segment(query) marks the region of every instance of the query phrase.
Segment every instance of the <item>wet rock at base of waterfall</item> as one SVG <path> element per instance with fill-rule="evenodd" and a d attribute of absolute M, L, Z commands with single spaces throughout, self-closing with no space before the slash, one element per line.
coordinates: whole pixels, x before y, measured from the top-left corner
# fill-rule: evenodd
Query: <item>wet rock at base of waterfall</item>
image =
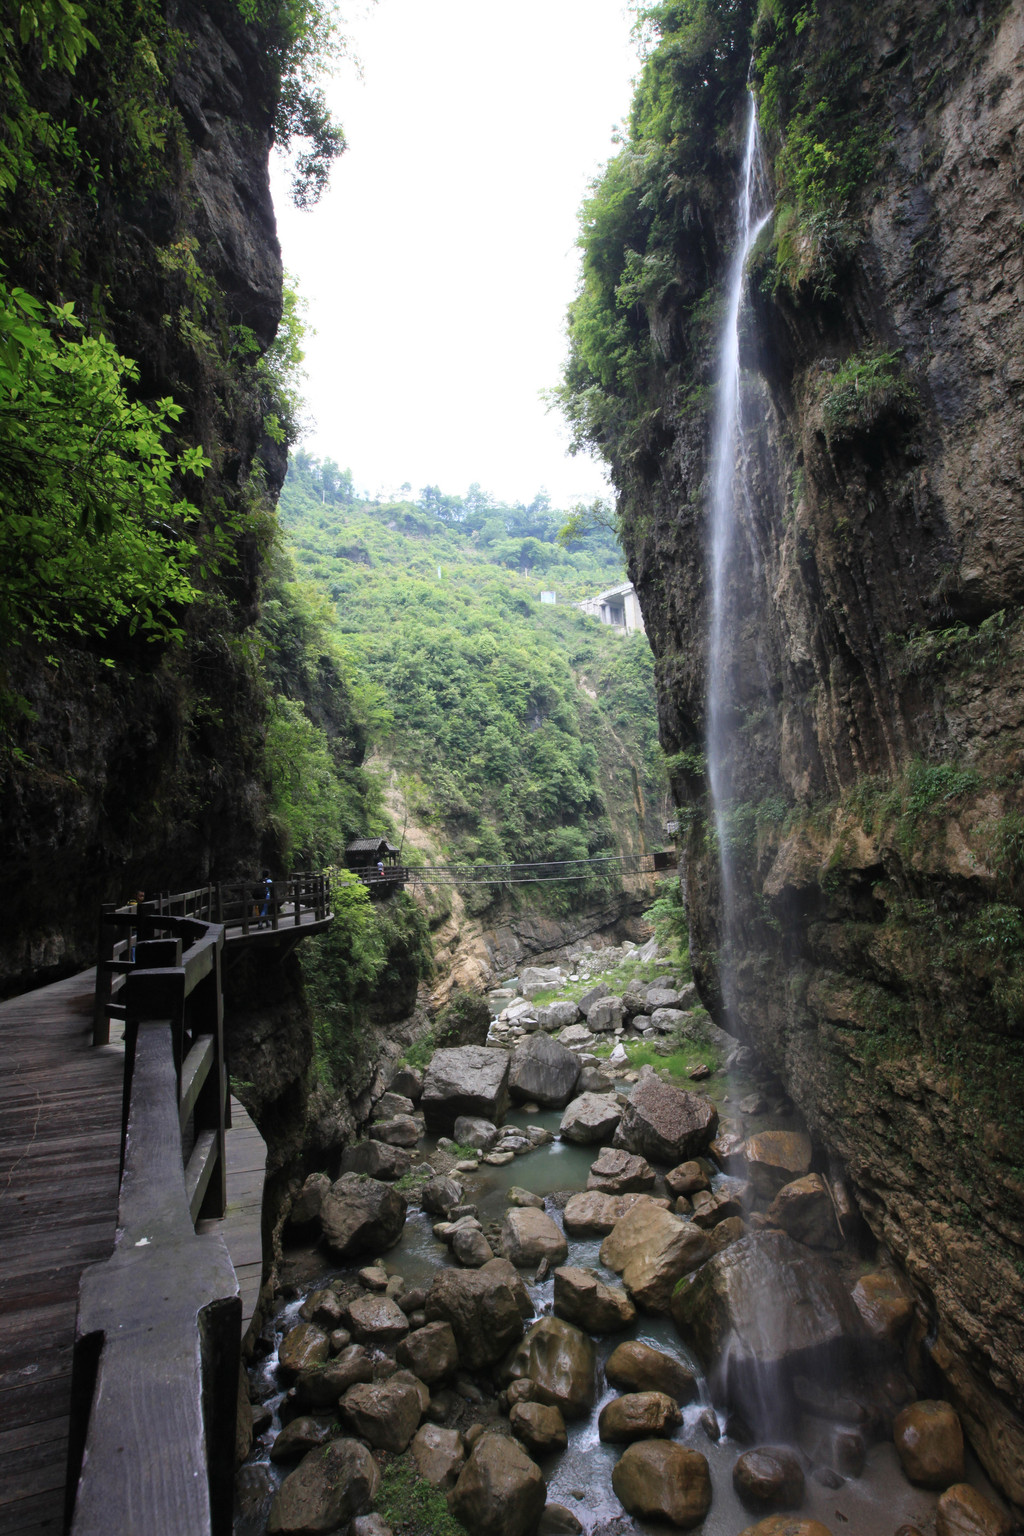
<path fill-rule="evenodd" d="M 650 1069 L 645 1066 L 623 1109 L 622 1117 L 613 1139 L 613 1145 L 641 1155 L 652 1161 L 674 1165 L 702 1154 L 714 1136 L 718 1125 L 718 1112 L 711 1100 L 701 1095 L 666 1084 Z"/>
<path fill-rule="evenodd" d="M 384 1293 L 388 1288 L 389 1280 L 387 1273 L 383 1268 L 376 1266 L 368 1266 L 359 1270 L 357 1278 L 365 1290 Z"/>
<path fill-rule="evenodd" d="M 489 1536 L 533 1536 L 546 1501 L 546 1486 L 540 1469 L 517 1441 L 506 1435 L 489 1432 L 479 1437 L 450 1497 L 451 1511 L 469 1532 L 487 1532 Z"/>
<path fill-rule="evenodd" d="M 349 1345 L 334 1358 L 319 1366 L 311 1367 L 300 1372 L 290 1395 L 290 1416 L 335 1406 L 340 1396 L 351 1386 L 359 1382 L 370 1382 L 373 1376 L 373 1359 L 363 1345 Z M 282 1405 L 282 1421 L 286 1415 Z"/>
<path fill-rule="evenodd" d="M 374 1122 L 369 1129 L 369 1138 L 399 1148 L 414 1148 L 423 1133 L 423 1128 L 419 1121 L 410 1116 L 398 1116 L 388 1120 Z"/>
<path fill-rule="evenodd" d="M 388 1183 L 348 1172 L 332 1185 L 324 1199 L 321 1210 L 322 1241 L 334 1258 L 353 1257 L 366 1252 L 378 1253 L 392 1246 L 402 1237 L 408 1202 Z"/>
<path fill-rule="evenodd" d="M 428 1321 L 443 1321 L 451 1324 L 463 1368 L 478 1371 L 499 1361 L 522 1336 L 523 1322 L 518 1297 L 508 1279 L 500 1270 L 494 1271 L 492 1262 L 479 1269 L 443 1269 L 435 1275 L 427 1296 L 425 1309 Z"/>
<path fill-rule="evenodd" d="M 581 1069 L 577 1084 L 577 1092 L 582 1093 L 608 1094 L 614 1090 L 614 1083 L 611 1077 L 594 1065 L 584 1065 Z"/>
<path fill-rule="evenodd" d="M 410 1444 L 410 1453 L 419 1475 L 435 1487 L 447 1490 L 453 1488 L 466 1462 L 466 1448 L 461 1434 L 455 1430 L 428 1423 L 418 1429 Z"/>
<path fill-rule="evenodd" d="M 610 995 L 611 989 L 606 983 L 600 982 L 585 992 L 578 1000 L 577 1005 L 581 1013 L 586 1016 L 590 1008 L 600 1000 Z"/>
<path fill-rule="evenodd" d="M 680 1279 L 707 1261 L 714 1252 L 710 1237 L 704 1231 L 648 1200 L 634 1206 L 623 1216 L 603 1242 L 600 1251 L 601 1262 L 622 1275 L 623 1283 L 638 1307 L 643 1310 L 664 1313 L 669 1311 L 673 1290 Z"/>
<path fill-rule="evenodd" d="M 345 1307 L 335 1291 L 329 1288 L 323 1288 L 310 1294 L 299 1310 L 301 1320 L 311 1322 L 330 1333 L 342 1324 L 345 1314 Z"/>
<path fill-rule="evenodd" d="M 513 1186 L 508 1190 L 506 1198 L 509 1204 L 518 1207 L 527 1207 L 538 1209 L 544 1209 L 544 1198 L 530 1191 L 518 1186 Z"/>
<path fill-rule="evenodd" d="M 308 1453 L 296 1469 L 284 1480 L 272 1504 L 267 1525 L 268 1536 L 289 1536 L 293 1533 L 331 1532 L 368 1509 L 376 1496 L 381 1475 L 370 1452 L 352 1438 L 340 1438 Z"/>
<path fill-rule="evenodd" d="M 504 1049 L 481 1046 L 465 1046 L 435 1051 L 426 1072 L 421 1104 L 428 1125 L 451 1133 L 459 1116 L 481 1117 L 499 1124 L 508 1106 L 509 1054 Z"/>
<path fill-rule="evenodd" d="M 914 1312 L 914 1298 L 907 1285 L 899 1276 L 887 1271 L 876 1271 L 861 1276 L 851 1296 L 859 1312 L 867 1334 L 878 1343 L 893 1346 L 898 1345 L 910 1322 Z"/>
<path fill-rule="evenodd" d="M 559 1128 L 562 1139 L 583 1145 L 610 1141 L 619 1126 L 622 1114 L 622 1107 L 614 1097 L 589 1093 L 584 1093 L 569 1103 L 564 1111 Z"/>
<path fill-rule="evenodd" d="M 655 1391 L 645 1391 L 627 1394 L 612 1400 L 601 1410 L 598 1422 L 599 1437 L 602 1442 L 616 1444 L 628 1444 L 641 1439 L 668 1438 L 682 1422 L 682 1415 L 675 1401 L 669 1395 Z"/>
<path fill-rule="evenodd" d="M 515 1154 L 512 1150 L 502 1151 L 494 1150 L 483 1155 L 481 1160 L 485 1163 L 492 1166 L 506 1166 L 515 1160 Z"/>
<path fill-rule="evenodd" d="M 457 1346 L 453 1330 L 448 1322 L 432 1322 L 412 1332 L 399 1343 L 396 1352 L 397 1361 L 430 1387 L 454 1373 L 460 1364 Z"/>
<path fill-rule="evenodd" d="M 798 1508 L 803 1501 L 805 1493 L 805 1477 L 799 1461 L 793 1452 L 783 1447 L 760 1446 L 743 1453 L 735 1463 L 732 1476 L 733 1485 L 738 1495 L 747 1505 L 778 1510 Z"/>
<path fill-rule="evenodd" d="M 813 1155 L 813 1150 L 810 1138 L 804 1131 L 773 1130 L 760 1132 L 747 1138 L 743 1150 L 747 1174 L 756 1193 L 764 1199 L 772 1199 L 784 1185 L 809 1173 Z"/>
<path fill-rule="evenodd" d="M 390 1297 L 372 1294 L 357 1299 L 350 1303 L 348 1311 L 351 1328 L 357 1342 L 370 1345 L 381 1346 L 395 1343 L 404 1338 L 409 1331 L 410 1324 L 406 1315 Z"/>
<path fill-rule="evenodd" d="M 714 1252 L 718 1253 L 747 1234 L 747 1228 L 742 1218 L 738 1216 L 727 1216 L 710 1229 L 706 1229 L 711 1240 Z"/>
<path fill-rule="evenodd" d="M 585 1012 L 588 1029 L 594 1034 L 605 1034 L 617 1031 L 623 1027 L 625 1016 L 621 997 L 609 994 L 594 1002 Z"/>
<path fill-rule="evenodd" d="M 628 1513 L 643 1519 L 663 1521 L 684 1529 L 697 1525 L 704 1519 L 711 1505 L 712 1493 L 708 1462 L 702 1454 L 674 1442 L 663 1440 L 637 1441 L 628 1447 L 613 1469 L 612 1483 L 615 1494 Z"/>
<path fill-rule="evenodd" d="M 465 1189 L 458 1181 L 445 1176 L 438 1176 L 424 1183 L 419 1192 L 420 1207 L 429 1214 L 438 1215 L 448 1218 L 451 1211 L 461 1202 Z"/>
<path fill-rule="evenodd" d="M 319 1217 L 323 1199 L 330 1187 L 331 1181 L 327 1174 L 322 1172 L 314 1172 L 307 1177 L 292 1204 L 287 1220 L 291 1226 L 300 1227 L 309 1225 Z"/>
<path fill-rule="evenodd" d="M 419 1424 L 423 1409 L 420 1393 L 413 1384 L 397 1380 L 393 1377 L 382 1381 L 354 1385 L 340 1399 L 338 1413 L 344 1426 L 375 1448 L 400 1454 L 406 1449 Z"/>
<path fill-rule="evenodd" d="M 378 1180 L 389 1182 L 401 1178 L 412 1167 L 413 1153 L 408 1148 L 392 1145 L 380 1139 L 366 1139 L 346 1147 L 342 1153 L 341 1168 L 342 1173 L 362 1174 Z"/>
<path fill-rule="evenodd" d="M 699 1386 L 696 1376 L 683 1361 L 639 1341 L 633 1340 L 622 1343 L 612 1352 L 605 1364 L 605 1375 L 609 1384 L 626 1393 L 656 1392 L 665 1394 L 680 1404 L 690 1403 L 699 1397 Z"/>
<path fill-rule="evenodd" d="M 294 1419 L 281 1430 L 270 1449 L 270 1458 L 274 1463 L 298 1459 L 310 1451 L 325 1444 L 330 1438 L 330 1426 L 308 1415 L 302 1415 Z"/>
<path fill-rule="evenodd" d="M 298 1324 L 286 1333 L 279 1346 L 277 1370 L 278 1378 L 283 1382 L 292 1382 L 302 1370 L 327 1362 L 330 1350 L 328 1335 L 323 1329 L 311 1323 L 302 1322 Z"/>
<path fill-rule="evenodd" d="M 810 1374 L 846 1362 L 860 1334 L 859 1317 L 837 1270 L 826 1260 L 813 1254 L 782 1233 L 768 1231 L 746 1235 L 709 1259 L 698 1271 L 676 1287 L 671 1304 L 672 1317 L 680 1333 L 710 1369 L 723 1368 L 722 1390 L 732 1405 L 756 1420 L 758 1404 L 774 1400 L 784 1406 L 790 1399 L 795 1374 Z"/>
<path fill-rule="evenodd" d="M 768 1220 L 796 1240 L 810 1247 L 833 1251 L 842 1246 L 843 1238 L 837 1222 L 831 1196 L 825 1182 L 819 1174 L 812 1173 L 785 1184 L 776 1195 L 767 1213 Z"/>
<path fill-rule="evenodd" d="M 453 1136 L 456 1143 L 463 1146 L 468 1146 L 480 1151 L 489 1151 L 497 1142 L 499 1134 L 498 1127 L 491 1121 L 480 1117 L 464 1115 L 457 1118 L 454 1123 Z"/>
<path fill-rule="evenodd" d="M 893 1422 L 893 1438 L 903 1471 L 910 1482 L 927 1488 L 944 1489 L 964 1479 L 964 1441 L 959 1417 L 950 1404 L 940 1400 L 920 1400 L 905 1408 Z"/>
<path fill-rule="evenodd" d="M 689 1160 L 678 1165 L 665 1174 L 665 1185 L 673 1197 L 685 1196 L 690 1197 L 699 1192 L 707 1191 L 710 1187 L 710 1180 L 704 1166 L 698 1160 Z"/>
<path fill-rule="evenodd" d="M 537 1527 L 537 1536 L 583 1536 L 584 1526 L 566 1506 L 556 1503 L 549 1503 L 545 1507 Z"/>
<path fill-rule="evenodd" d="M 818 1464 L 813 1475 L 818 1481 L 822 1481 L 820 1474 L 824 1469 L 834 1472 L 842 1481 L 849 1477 L 859 1477 L 863 1472 L 866 1460 L 867 1447 L 864 1435 L 850 1426 L 819 1419 L 805 1423 L 805 1432 L 801 1438 L 801 1446 L 812 1461 Z"/>
<path fill-rule="evenodd" d="M 563 1415 L 557 1407 L 534 1401 L 521 1401 L 513 1404 L 509 1416 L 510 1429 L 514 1437 L 524 1444 L 531 1454 L 538 1457 L 559 1453 L 567 1448 L 568 1438 Z"/>
<path fill-rule="evenodd" d="M 739 1536 L 834 1536 L 830 1529 L 815 1519 L 805 1519 L 784 1515 L 774 1515 L 744 1529 Z"/>
<path fill-rule="evenodd" d="M 636 1319 L 636 1307 L 624 1289 L 607 1285 L 595 1269 L 568 1266 L 557 1268 L 554 1274 L 553 1310 L 556 1315 L 590 1333 L 603 1334 L 616 1332 L 631 1325 Z"/>
<path fill-rule="evenodd" d="M 749 1194 L 749 1186 L 746 1181 L 725 1175 L 713 1189 L 695 1193 L 692 1199 L 694 1223 L 705 1230 L 715 1227 L 728 1218 L 741 1217 Z"/>
<path fill-rule="evenodd" d="M 993 1502 L 970 1485 L 961 1482 L 949 1487 L 940 1497 L 937 1505 L 935 1526 L 936 1536 L 1010 1536 L 1012 1521 Z"/>
<path fill-rule="evenodd" d="M 423 1086 L 423 1075 L 417 1068 L 406 1065 L 399 1067 L 392 1076 L 389 1085 L 389 1091 L 407 1097 L 414 1105 L 418 1103 L 422 1094 Z"/>
<path fill-rule="evenodd" d="M 508 1085 L 511 1097 L 519 1102 L 532 1101 L 546 1108 L 563 1108 L 573 1096 L 580 1069 L 578 1058 L 566 1047 L 545 1034 L 532 1037 L 516 1046 L 511 1055 Z"/>
<path fill-rule="evenodd" d="M 541 991 L 561 988 L 564 978 L 562 967 L 557 966 L 527 966 L 522 969 L 519 979 L 519 987 L 524 998 L 530 998 Z"/>
<path fill-rule="evenodd" d="M 536 1011 L 539 1027 L 548 1034 L 575 1024 L 581 1019 L 580 1011 L 576 1003 L 568 1000 L 559 1000 L 545 1006 L 539 1007 Z"/>
<path fill-rule="evenodd" d="M 505 1256 L 519 1268 L 531 1268 L 546 1259 L 552 1264 L 562 1264 L 568 1255 L 568 1243 L 563 1233 L 546 1211 L 532 1207 L 512 1207 L 506 1214 L 501 1231 L 501 1246 Z"/>
<path fill-rule="evenodd" d="M 564 1205 L 563 1220 L 566 1232 L 572 1237 L 605 1236 L 611 1232 L 618 1221 L 637 1203 L 645 1201 L 667 1210 L 670 1203 L 666 1200 L 658 1200 L 642 1192 L 634 1192 L 623 1195 L 609 1195 L 599 1191 L 584 1191 L 572 1195 Z"/>
<path fill-rule="evenodd" d="M 450 1245 L 453 1255 L 459 1264 L 468 1269 L 480 1269 L 496 1256 L 478 1223 L 472 1226 L 459 1224 L 451 1234 Z"/>
<path fill-rule="evenodd" d="M 502 1375 L 506 1383 L 526 1377 L 537 1387 L 537 1400 L 559 1408 L 566 1419 L 584 1418 L 593 1406 L 596 1398 L 596 1351 L 593 1341 L 583 1331 L 559 1318 L 546 1316 L 534 1323 L 505 1362 Z"/>
<path fill-rule="evenodd" d="M 596 1190 L 614 1195 L 624 1193 L 651 1190 L 656 1180 L 656 1174 L 644 1157 L 615 1148 L 604 1148 L 591 1166 L 586 1185 L 587 1190 Z"/>
<path fill-rule="evenodd" d="M 506 1257 L 494 1257 L 484 1268 L 487 1274 L 494 1277 L 499 1277 L 508 1285 L 511 1290 L 522 1319 L 529 1320 L 534 1316 L 535 1309 L 528 1289 L 520 1273 Z"/>
<path fill-rule="evenodd" d="M 708 1151 L 720 1167 L 724 1170 L 742 1175 L 748 1171 L 745 1156 L 746 1140 L 737 1123 L 733 1121 L 720 1121 L 718 1132 L 709 1145 Z"/>

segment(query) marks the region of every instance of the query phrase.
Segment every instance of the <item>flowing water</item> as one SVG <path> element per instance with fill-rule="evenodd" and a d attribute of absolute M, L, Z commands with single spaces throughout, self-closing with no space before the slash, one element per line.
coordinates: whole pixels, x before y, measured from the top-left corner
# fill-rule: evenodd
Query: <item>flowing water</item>
<path fill-rule="evenodd" d="M 743 493 L 743 476 L 738 471 L 743 429 L 740 381 L 740 317 L 744 294 L 746 260 L 770 216 L 757 124 L 756 103 L 751 92 L 736 222 L 736 241 L 728 272 L 725 315 L 719 353 L 716 405 L 712 439 L 711 499 L 709 509 L 711 597 L 707 695 L 707 764 L 719 850 L 722 926 L 719 949 L 719 973 L 724 1013 L 722 1024 L 729 1029 L 732 1009 L 731 962 L 735 897 L 726 814 L 733 794 L 731 766 L 733 735 L 727 619 L 731 561 L 739 523 L 738 502 Z"/>

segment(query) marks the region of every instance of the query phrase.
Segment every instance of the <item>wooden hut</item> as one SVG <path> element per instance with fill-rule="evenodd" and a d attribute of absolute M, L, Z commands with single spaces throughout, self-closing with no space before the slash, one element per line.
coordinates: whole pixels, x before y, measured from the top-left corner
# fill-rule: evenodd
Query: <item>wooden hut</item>
<path fill-rule="evenodd" d="M 405 886 L 407 879 L 407 870 L 399 863 L 400 849 L 392 846 L 386 837 L 356 838 L 346 846 L 344 858 L 345 866 L 372 887 L 384 887 L 388 890 Z"/>

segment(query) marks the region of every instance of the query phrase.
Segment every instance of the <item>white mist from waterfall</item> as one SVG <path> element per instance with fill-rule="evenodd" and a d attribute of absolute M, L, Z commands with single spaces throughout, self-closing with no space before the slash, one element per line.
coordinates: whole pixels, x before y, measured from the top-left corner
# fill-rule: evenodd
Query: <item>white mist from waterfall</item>
<path fill-rule="evenodd" d="M 727 811 L 732 797 L 730 720 L 732 702 L 728 685 L 726 617 L 729 566 L 738 524 L 738 499 L 743 489 L 737 467 L 742 436 L 740 385 L 739 329 L 747 258 L 771 214 L 770 205 L 758 212 L 758 203 L 766 203 L 755 100 L 751 92 L 736 224 L 736 242 L 728 272 L 727 301 L 719 354 L 716 407 L 712 440 L 712 472 L 709 514 L 711 553 L 711 605 L 706 694 L 707 721 L 706 756 L 719 853 L 721 892 L 721 923 L 719 939 L 719 981 L 726 1028 L 733 1012 L 731 979 L 734 902 L 734 882 L 727 833 Z"/>

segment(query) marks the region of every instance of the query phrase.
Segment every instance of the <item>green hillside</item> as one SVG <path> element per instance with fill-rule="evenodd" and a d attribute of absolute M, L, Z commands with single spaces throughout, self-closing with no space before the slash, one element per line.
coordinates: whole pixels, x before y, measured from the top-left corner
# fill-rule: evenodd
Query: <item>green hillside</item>
<path fill-rule="evenodd" d="M 397 773 L 410 814 L 445 858 L 463 861 L 585 859 L 661 842 L 666 783 L 655 723 L 653 659 L 644 636 L 618 636 L 573 608 L 572 603 L 625 579 L 621 553 L 611 533 L 599 530 L 566 550 L 556 540 L 566 516 L 539 497 L 529 506 L 500 504 L 474 486 L 464 499 L 427 487 L 416 500 L 382 503 L 355 498 L 349 473 L 301 453 L 295 454 L 280 502 L 280 519 L 293 570 L 281 570 L 267 608 L 266 635 L 274 647 L 274 603 L 287 605 L 292 632 L 296 602 L 313 612 L 332 653 L 358 681 L 367 740 Z M 579 887 L 547 887 L 546 904 L 567 905 L 618 883 L 610 877 Z M 282 675 L 278 712 L 296 718 L 287 678 Z M 307 704 L 301 730 L 316 733 L 315 712 Z M 372 810 L 375 830 L 386 828 L 379 802 Z M 540 603 L 541 590 L 557 592 L 557 604 Z M 492 898 L 487 888 L 480 888 L 477 911 Z"/>

